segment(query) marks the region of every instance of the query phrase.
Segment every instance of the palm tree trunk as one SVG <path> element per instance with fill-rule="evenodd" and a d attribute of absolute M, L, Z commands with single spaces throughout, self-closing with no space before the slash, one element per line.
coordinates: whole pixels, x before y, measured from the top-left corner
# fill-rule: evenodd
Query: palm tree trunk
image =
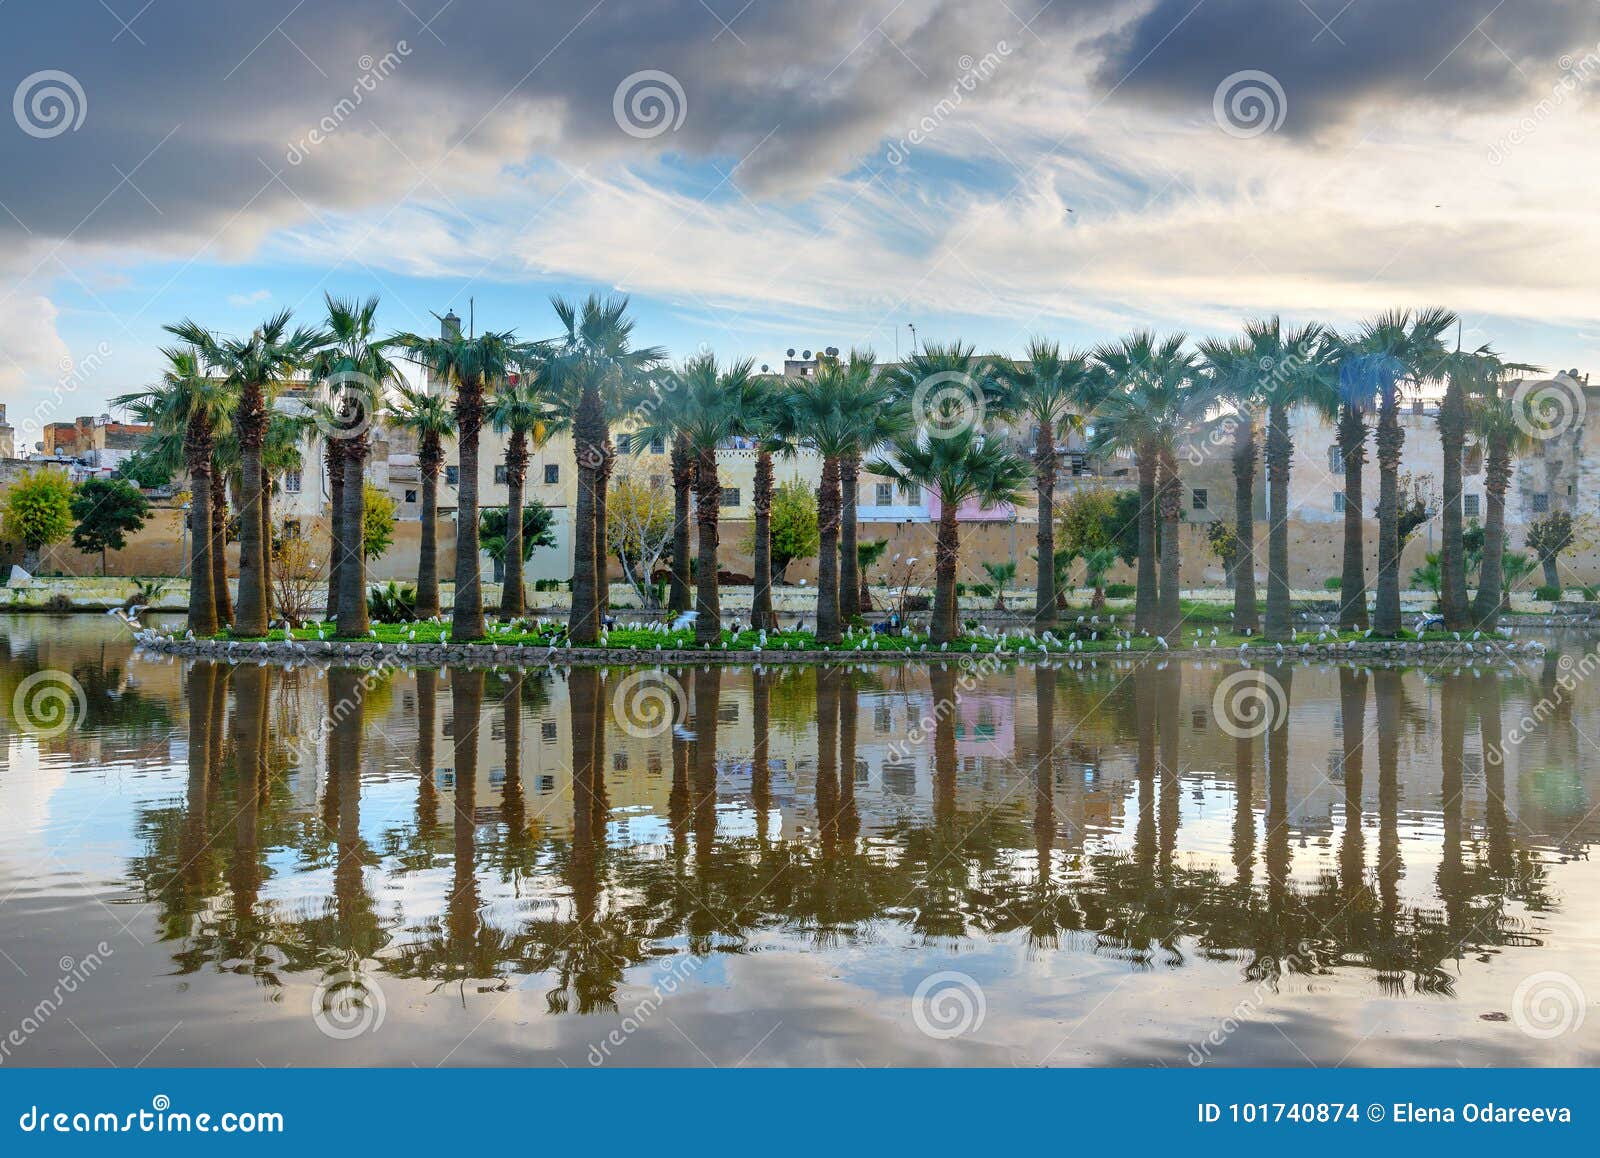
<path fill-rule="evenodd" d="M 1232 571 L 1234 594 L 1233 627 L 1237 633 L 1257 634 L 1261 629 L 1256 597 L 1255 575 L 1254 504 L 1253 494 L 1256 469 L 1256 450 L 1254 422 L 1251 416 L 1244 414 L 1236 424 L 1232 465 L 1235 482 L 1235 534 L 1237 545 Z"/>
<path fill-rule="evenodd" d="M 1054 548 L 1053 499 L 1057 467 L 1054 423 L 1047 419 L 1040 423 L 1035 447 L 1035 479 L 1038 509 L 1038 522 L 1036 536 L 1036 595 L 1034 613 L 1034 629 L 1042 631 L 1053 627 L 1057 621 Z"/>
<path fill-rule="evenodd" d="M 1379 472 L 1379 557 L 1373 622 L 1375 635 L 1395 637 L 1401 630 L 1400 586 L 1399 569 L 1400 544 L 1398 530 L 1398 472 L 1405 434 L 1399 423 L 1397 391 L 1391 386 L 1386 390 L 1381 404 L 1375 442 Z"/>
<path fill-rule="evenodd" d="M 261 517 L 263 529 L 263 557 L 262 576 L 263 584 L 262 597 L 266 615 L 269 625 L 273 615 L 272 582 L 273 553 L 272 548 L 272 507 L 271 503 L 272 483 L 270 472 L 264 469 L 262 473 L 261 488 Z"/>
<path fill-rule="evenodd" d="M 1143 447 L 1138 456 L 1138 487 L 1139 491 L 1138 536 L 1139 541 L 1138 552 L 1135 622 L 1136 630 L 1147 632 L 1155 630 L 1158 594 L 1156 568 L 1156 472 L 1157 460 L 1154 450 Z"/>
<path fill-rule="evenodd" d="M 326 622 L 336 619 L 339 597 L 339 579 L 347 549 L 343 520 L 343 502 L 344 479 L 343 454 L 345 443 L 342 438 L 330 438 L 324 443 L 329 489 L 330 548 L 327 575 L 328 583 L 323 618 Z"/>
<path fill-rule="evenodd" d="M 958 616 L 956 589 L 959 547 L 959 528 L 957 520 L 957 504 L 949 503 L 941 496 L 940 516 L 935 551 L 935 589 L 930 636 L 930 643 L 941 644 L 955 641 Z"/>
<path fill-rule="evenodd" d="M 754 552 L 751 627 L 758 630 L 776 630 L 776 623 L 772 608 L 771 573 L 771 510 L 773 487 L 773 461 L 770 452 L 761 449 L 756 455 L 752 501 L 754 520 Z"/>
<path fill-rule="evenodd" d="M 693 461 L 686 436 L 679 435 L 674 438 L 671 450 L 670 467 L 674 492 L 674 522 L 668 612 L 679 613 L 689 610 L 691 602 L 689 575 L 690 567 L 690 493 L 693 482 Z"/>
<path fill-rule="evenodd" d="M 839 598 L 842 623 L 852 623 L 860 614 L 857 546 L 858 536 L 857 512 L 860 458 L 851 454 L 840 461 L 841 485 L 841 528 L 839 552 Z"/>
<path fill-rule="evenodd" d="M 840 465 L 837 458 L 824 456 L 818 493 L 818 515 L 819 547 L 817 589 L 816 638 L 819 643 L 837 643 L 842 636 L 838 595 L 837 547 L 840 521 Z"/>
<path fill-rule="evenodd" d="M 596 387 L 585 387 L 574 420 L 574 436 L 578 475 L 578 483 L 574 517 L 574 558 L 568 638 L 574 643 L 591 644 L 597 642 L 599 621 L 595 604 L 596 584 L 595 570 L 596 552 L 596 490 L 601 462 L 600 440 L 604 427 L 601 401 Z"/>
<path fill-rule="evenodd" d="M 226 475 L 214 465 L 212 474 L 211 529 L 211 564 L 213 576 L 213 602 L 218 627 L 230 625 L 233 620 L 233 607 L 228 585 L 226 553 L 228 513 Z"/>
<path fill-rule="evenodd" d="M 1290 603 L 1288 519 L 1289 478 L 1293 444 L 1289 433 L 1287 407 L 1275 400 L 1269 408 L 1266 457 L 1270 511 L 1265 637 L 1278 643 L 1292 640 L 1293 628 Z"/>
<path fill-rule="evenodd" d="M 504 574 L 500 611 L 501 616 L 508 619 L 522 616 L 526 608 L 524 578 L 522 529 L 525 481 L 528 458 L 526 431 L 512 430 L 506 456 L 508 496 Z"/>
<path fill-rule="evenodd" d="M 615 451 L 607 428 L 600 442 L 601 454 L 595 492 L 595 603 L 597 620 L 603 622 L 609 609 L 610 596 L 607 511 L 609 482 L 615 462 Z"/>
<path fill-rule="evenodd" d="M 1160 575 L 1158 605 L 1159 635 L 1175 644 L 1181 629 L 1182 617 L 1180 597 L 1181 568 L 1180 549 L 1180 525 L 1182 506 L 1182 489 L 1176 460 L 1170 450 L 1162 452 L 1159 488 L 1159 504 L 1162 523 L 1160 553 Z"/>
<path fill-rule="evenodd" d="M 214 595 L 213 543 L 211 530 L 212 516 L 212 463 L 209 445 L 191 445 L 188 465 L 191 489 L 190 532 L 191 536 L 188 629 L 197 637 L 213 636 L 218 629 Z M 205 443 L 209 444 L 209 432 L 205 432 Z M 191 424 L 190 430 L 195 431 L 195 424 Z"/>
<path fill-rule="evenodd" d="M 363 547 L 364 511 L 363 485 L 365 461 L 368 450 L 365 433 L 348 440 L 344 453 L 343 522 L 348 538 L 348 548 L 340 575 L 336 634 L 345 637 L 364 637 L 369 634 L 370 626 L 366 598 L 366 565 Z"/>
<path fill-rule="evenodd" d="M 239 502 L 241 523 L 240 542 L 239 587 L 235 615 L 234 634 L 244 638 L 260 637 L 266 634 L 266 610 L 263 598 L 264 533 L 261 524 L 262 445 L 267 419 L 265 400 L 261 384 L 246 382 L 241 391 L 236 418 L 241 461 L 241 480 Z"/>
<path fill-rule="evenodd" d="M 1341 407 L 1338 431 L 1338 440 L 1344 468 L 1344 491 L 1345 497 L 1341 602 L 1339 625 L 1343 630 L 1365 630 L 1369 625 L 1364 567 L 1364 524 L 1363 473 L 1366 456 L 1366 419 L 1358 408 L 1346 404 Z"/>
<path fill-rule="evenodd" d="M 1502 434 L 1493 434 L 1488 440 L 1485 461 L 1485 509 L 1484 540 L 1479 585 L 1471 617 L 1479 628 L 1486 631 L 1495 630 L 1501 612 L 1504 592 L 1502 563 L 1505 543 L 1505 496 L 1511 477 L 1510 457 L 1507 438 Z"/>
<path fill-rule="evenodd" d="M 479 440 L 484 408 L 484 383 L 469 378 L 459 384 L 455 404 L 458 435 L 458 518 L 454 600 L 452 614 L 451 637 L 454 642 L 467 642 L 484 638 L 484 626 L 479 555 L 479 498 L 478 494 Z M 359 537 L 359 528 L 352 530 L 352 537 Z"/>
<path fill-rule="evenodd" d="M 438 615 L 440 610 L 437 552 L 437 492 L 440 449 L 438 435 L 424 434 L 419 459 L 422 498 L 420 548 L 417 588 L 416 611 L 418 619 L 427 619 Z"/>
<path fill-rule="evenodd" d="M 1451 374 L 1439 413 L 1439 428 L 1443 452 L 1440 569 L 1440 604 L 1446 630 L 1457 631 L 1469 628 L 1462 504 L 1462 463 L 1466 434 L 1466 403 L 1463 390 Z"/>
<path fill-rule="evenodd" d="M 695 488 L 698 524 L 695 643 L 721 645 L 722 637 L 718 581 L 719 516 L 721 492 L 715 448 L 708 448 L 699 453 L 695 471 Z"/>

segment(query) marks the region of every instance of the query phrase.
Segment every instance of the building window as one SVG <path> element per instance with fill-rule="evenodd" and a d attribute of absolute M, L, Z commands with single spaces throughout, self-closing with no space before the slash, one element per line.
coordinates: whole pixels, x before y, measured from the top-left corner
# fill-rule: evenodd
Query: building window
<path fill-rule="evenodd" d="M 506 485 L 508 481 L 508 471 L 505 464 L 499 464 L 494 467 L 494 483 L 497 485 Z"/>
<path fill-rule="evenodd" d="M 445 466 L 445 479 L 446 485 L 454 487 L 459 485 L 459 466 Z"/>
<path fill-rule="evenodd" d="M 1335 445 L 1328 448 L 1329 470 L 1333 473 L 1341 473 L 1345 470 L 1344 457 L 1341 448 Z"/>
<path fill-rule="evenodd" d="M 664 438 L 658 437 L 651 440 L 649 447 L 649 452 L 653 454 L 661 454 L 665 452 Z"/>
<path fill-rule="evenodd" d="M 889 483 L 876 483 L 874 489 L 875 505 L 881 507 L 891 506 L 893 502 L 893 485 Z"/>
<path fill-rule="evenodd" d="M 297 494 L 301 492 L 302 482 L 302 472 L 297 469 L 284 471 L 283 480 L 283 492 L 290 494 Z"/>
<path fill-rule="evenodd" d="M 627 434 L 618 434 L 616 437 L 616 443 L 617 453 L 621 454 L 625 454 L 629 453 L 631 445 L 631 436 Z"/>
<path fill-rule="evenodd" d="M 624 749 L 620 749 L 613 752 L 612 761 L 612 771 L 627 771 L 629 768 L 629 753 Z"/>
<path fill-rule="evenodd" d="M 1345 492 L 1335 492 L 1333 498 L 1333 508 L 1336 513 L 1343 513 L 1346 509 L 1346 501 Z"/>
<path fill-rule="evenodd" d="M 544 484 L 549 485 L 555 485 L 559 483 L 560 479 L 560 469 L 558 464 L 546 464 L 543 469 Z"/>
<path fill-rule="evenodd" d="M 1548 513 L 1550 508 L 1548 493 L 1541 493 L 1532 494 L 1532 511 L 1536 514 L 1541 514 Z"/>
<path fill-rule="evenodd" d="M 913 505 L 920 503 L 920 487 L 915 485 L 903 485 L 901 489 L 903 499 L 906 504 Z"/>
<path fill-rule="evenodd" d="M 739 487 L 723 487 L 721 491 L 720 506 L 725 507 L 737 507 L 741 505 L 741 492 Z"/>
<path fill-rule="evenodd" d="M 664 489 L 665 481 L 664 476 L 660 475 L 651 475 L 649 478 L 649 486 L 652 491 L 658 491 Z"/>
<path fill-rule="evenodd" d="M 1195 488 L 1192 492 L 1192 506 L 1194 510 L 1200 511 L 1204 511 L 1208 509 L 1208 490 L 1205 488 Z"/>
<path fill-rule="evenodd" d="M 299 520 L 286 520 L 283 524 L 283 539 L 288 540 L 299 539 L 301 536 L 301 525 Z"/>
<path fill-rule="evenodd" d="M 551 720 L 542 720 L 540 725 L 541 729 L 541 740 L 546 743 L 554 743 L 558 738 L 556 721 Z"/>
<path fill-rule="evenodd" d="M 1464 509 L 1464 516 L 1470 518 L 1477 518 L 1480 514 L 1480 496 L 1476 494 L 1468 494 L 1463 497 Z"/>
<path fill-rule="evenodd" d="M 418 501 L 418 492 L 414 489 L 408 489 L 404 491 L 404 501 L 409 504 L 416 504 Z"/>

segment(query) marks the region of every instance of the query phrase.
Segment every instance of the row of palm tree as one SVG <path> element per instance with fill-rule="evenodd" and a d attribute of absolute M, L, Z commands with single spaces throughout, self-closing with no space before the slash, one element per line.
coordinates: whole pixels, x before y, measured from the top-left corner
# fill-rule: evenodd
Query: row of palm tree
<path fill-rule="evenodd" d="M 931 636 L 936 644 L 956 639 L 960 507 L 1017 503 L 1030 479 L 1039 512 L 1036 559 L 1054 560 L 1054 497 L 1061 437 L 1075 429 L 1096 453 L 1131 455 L 1140 488 L 1135 628 L 1168 638 L 1180 628 L 1181 463 L 1232 428 L 1236 551 L 1230 563 L 1237 629 L 1291 638 L 1288 517 L 1292 409 L 1310 406 L 1335 425 L 1347 492 L 1340 626 L 1368 627 L 1360 479 L 1370 432 L 1379 465 L 1379 560 L 1372 628 L 1379 636 L 1399 633 L 1398 481 L 1402 390 L 1442 382 L 1440 429 L 1445 461 L 1441 596 L 1447 627 L 1492 626 L 1501 609 L 1505 487 L 1528 436 L 1504 385 L 1530 367 L 1504 361 L 1489 347 L 1450 350 L 1446 340 L 1457 319 L 1447 310 L 1389 311 L 1346 335 L 1316 323 L 1291 327 L 1276 317 L 1249 322 L 1239 337 L 1201 341 L 1144 331 L 1086 352 L 1035 339 L 1022 361 L 981 355 L 966 343 L 926 344 L 902 363 L 880 367 L 870 350 L 822 357 L 815 374 L 794 379 L 755 373 L 749 360 L 723 366 L 709 353 L 670 367 L 661 348 L 635 346 L 627 298 L 592 295 L 581 303 L 555 297 L 556 336 L 526 343 L 510 332 L 377 335 L 377 302 L 328 299 L 325 325 L 293 328 L 285 310 L 242 339 L 220 337 L 189 320 L 167 328 L 177 339 L 160 385 L 119 401 L 151 421 L 191 477 L 196 532 L 191 572 L 190 629 L 209 635 L 231 619 L 236 636 L 260 636 L 268 629 L 272 478 L 298 464 L 296 444 L 311 426 L 324 432 L 333 510 L 328 605 L 341 637 L 368 633 L 362 495 L 371 420 L 379 414 L 417 439 L 423 521 L 416 607 L 421 618 L 440 614 L 435 521 L 446 440 L 457 442 L 458 520 L 452 638 L 481 639 L 486 628 L 477 552 L 479 441 L 484 422 L 507 433 L 507 568 L 498 615 L 512 619 L 525 613 L 521 517 L 529 454 L 557 431 L 571 432 L 577 469 L 570 639 L 596 642 L 608 607 L 606 494 L 618 450 L 611 431 L 625 427 L 627 447 L 670 446 L 675 503 L 670 610 L 694 610 L 697 642 L 720 642 L 718 450 L 737 438 L 755 447 L 755 587 L 751 626 L 772 631 L 770 511 L 774 459 L 805 448 L 820 457 L 817 637 L 832 644 L 861 610 L 854 497 L 862 469 L 939 498 Z M 1469 606 L 1462 536 L 1460 461 L 1469 431 L 1486 447 L 1487 512 L 1479 594 Z M 1268 529 L 1265 624 L 1256 607 L 1254 521 L 1257 415 L 1264 410 Z M 232 467 L 240 527 L 239 606 L 227 607 L 224 474 Z M 1033 618 L 1041 630 L 1057 619 L 1056 567 L 1038 567 Z M 311 404 L 296 416 L 272 405 L 288 386 L 305 388 Z M 400 372 L 401 360 L 422 367 L 440 390 L 411 387 Z M 1030 448 L 994 431 L 1033 426 Z M 689 563 L 691 510 L 697 525 L 698 560 Z M 959 388 L 921 397 L 930 382 L 959 383 Z"/>

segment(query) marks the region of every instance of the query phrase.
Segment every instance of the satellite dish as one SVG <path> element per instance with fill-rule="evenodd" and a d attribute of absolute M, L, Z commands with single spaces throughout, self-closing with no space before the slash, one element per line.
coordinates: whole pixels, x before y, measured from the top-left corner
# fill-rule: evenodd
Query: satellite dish
<path fill-rule="evenodd" d="M 794 357 L 796 352 L 794 348 L 788 348 L 786 352 L 786 356 L 790 358 Z"/>
<path fill-rule="evenodd" d="M 831 346 L 827 348 L 826 353 L 831 356 L 837 357 L 839 353 L 838 347 Z"/>
<path fill-rule="evenodd" d="M 761 366 L 761 372 L 765 373 L 769 371 L 769 365 L 764 363 Z"/>
<path fill-rule="evenodd" d="M 812 357 L 812 351 L 808 350 L 803 351 L 803 358 L 806 360 L 810 360 Z"/>

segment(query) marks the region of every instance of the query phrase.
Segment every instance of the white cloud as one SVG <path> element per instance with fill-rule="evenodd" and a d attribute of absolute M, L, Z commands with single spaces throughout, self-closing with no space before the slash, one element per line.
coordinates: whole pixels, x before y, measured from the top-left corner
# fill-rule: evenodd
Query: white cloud
<path fill-rule="evenodd" d="M 273 294 L 269 290 L 262 288 L 249 293 L 228 295 L 227 301 L 230 305 L 241 307 L 264 302 L 271 300 Z"/>

